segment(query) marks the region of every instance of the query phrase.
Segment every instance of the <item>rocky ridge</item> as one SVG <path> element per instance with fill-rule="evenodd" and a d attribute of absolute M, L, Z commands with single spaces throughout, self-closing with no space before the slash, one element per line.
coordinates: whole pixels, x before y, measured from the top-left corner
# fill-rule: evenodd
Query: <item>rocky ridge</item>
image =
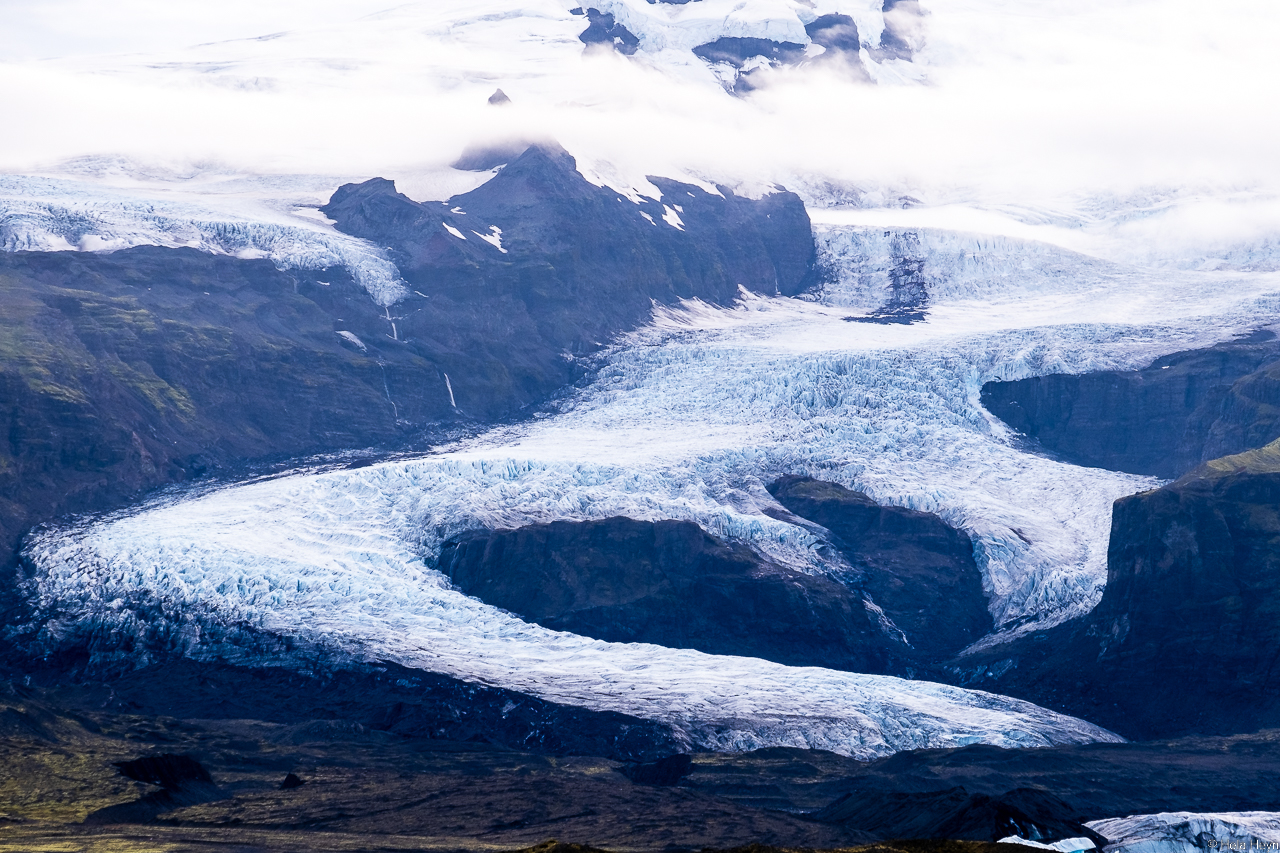
<path fill-rule="evenodd" d="M 885 672 L 908 650 L 880 628 L 858 591 L 830 578 L 799 573 L 769 561 L 745 545 L 719 541 L 691 522 L 669 521 L 646 522 L 620 517 L 596 522 L 556 522 L 510 530 L 474 531 L 446 542 L 438 565 L 461 590 L 547 627 L 614 642 L 645 642 L 712 653 L 761 658 L 793 666 L 818 666 L 862 672 Z"/>
<path fill-rule="evenodd" d="M 1280 513 L 1280 441 L 1263 448 L 1208 463 L 1163 488 L 1121 499 L 1115 505 L 1108 557 L 1108 582 L 1102 601 L 1090 615 L 958 664 L 973 674 L 964 683 L 1017 695 L 1109 725 L 1129 737 L 1144 738 L 1192 733 L 1224 734 L 1280 725 L 1280 670 Z"/>
<path fill-rule="evenodd" d="M 769 485 L 769 491 L 790 513 L 825 528 L 838 552 L 859 572 L 857 583 L 912 648 L 915 659 L 922 664 L 942 661 L 992 631 L 993 623 L 968 535 L 946 524 L 938 516 L 901 507 L 880 505 L 862 493 L 811 478 L 786 476 Z"/>
<path fill-rule="evenodd" d="M 460 590 L 543 626 L 613 642 L 644 642 L 711 653 L 761 658 L 793 666 L 812 666 L 878 674 L 922 675 L 988 632 L 993 627 L 969 538 L 931 514 L 877 504 L 863 494 L 810 478 L 786 476 L 769 486 L 772 494 L 786 509 L 778 517 L 818 528 L 832 540 L 833 564 L 846 566 L 845 572 L 827 576 L 801 573 L 770 560 L 744 544 L 719 540 L 689 521 L 662 520 L 654 522 L 618 517 L 596 521 L 561 521 L 506 530 L 471 530 L 445 542 L 437 566 Z"/>
<path fill-rule="evenodd" d="M 1047 450 L 1074 464 L 1174 478 L 1207 460 L 1257 447 L 1280 436 L 1280 342 L 1271 331 L 1262 330 L 1215 346 L 1165 355 L 1141 370 L 1047 375 L 1006 382 L 987 382 L 981 389 L 981 403 L 992 413 Z"/>

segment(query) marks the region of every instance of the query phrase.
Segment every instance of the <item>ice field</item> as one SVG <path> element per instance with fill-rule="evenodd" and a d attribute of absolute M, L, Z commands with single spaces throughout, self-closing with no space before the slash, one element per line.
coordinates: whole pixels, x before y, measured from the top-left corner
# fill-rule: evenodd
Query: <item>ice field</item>
<path fill-rule="evenodd" d="M 0 251 L 111 251 L 138 246 L 188 248 L 242 258 L 267 258 L 281 268 L 321 269 L 339 265 L 347 269 L 379 305 L 391 305 L 407 293 L 395 266 L 377 246 L 335 231 L 315 208 L 319 202 L 316 178 L 229 180 L 202 191 L 175 192 L 171 186 L 148 193 L 145 189 L 120 190 L 74 180 L 0 174 Z"/>

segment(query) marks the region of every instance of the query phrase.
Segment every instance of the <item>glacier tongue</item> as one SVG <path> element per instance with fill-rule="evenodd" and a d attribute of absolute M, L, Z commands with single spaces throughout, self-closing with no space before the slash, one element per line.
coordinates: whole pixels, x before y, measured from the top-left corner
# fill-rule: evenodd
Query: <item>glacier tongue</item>
<path fill-rule="evenodd" d="M 1135 270 L 1050 244 L 998 235 L 964 233 L 933 228 L 923 229 L 854 227 L 817 223 L 814 227 L 820 264 L 830 277 L 821 294 L 823 303 L 870 310 L 885 305 L 895 279 L 909 276 L 927 289 L 930 300 L 941 302 L 982 299 L 1034 298 L 1048 293 L 1075 294 L 1116 286 L 1124 288 L 1142 275 Z"/>
<path fill-rule="evenodd" d="M 42 533 L 26 551 L 34 572 L 26 587 L 49 646 L 88 635 L 147 635 L 157 651 L 225 657 L 238 655 L 228 626 L 285 635 L 360 661 L 385 659 L 564 702 L 669 722 L 698 748 L 743 749 L 769 745 L 814 746 L 867 758 L 906 748 L 981 742 L 1013 746 L 1112 739 L 1106 731 L 1016 700 L 943 686 L 640 645 L 611 644 L 542 629 L 453 591 L 432 566 L 443 539 L 472 527 L 616 516 L 686 519 L 805 571 L 830 572 L 814 533 L 768 517 L 766 483 L 781 473 L 809 474 L 867 492 L 878 500 L 933 512 L 971 533 L 996 625 L 1007 633 L 1044 627 L 1090 610 L 1102 593 L 1111 501 L 1155 484 L 1150 478 L 1071 466 L 1029 453 L 977 404 L 984 380 L 1139 365 L 1159 354 L 1217 341 L 1243 329 L 1280 321 L 1277 276 L 1142 272 L 1033 243 L 1004 242 L 998 262 L 983 261 L 984 239 L 937 232 L 888 234 L 855 230 L 824 234 L 827 256 L 849 283 L 877 273 L 905 240 L 932 281 L 927 321 L 893 326 L 846 322 L 843 303 L 863 298 L 857 284 L 828 292 L 827 303 L 749 296 L 730 310 L 696 304 L 656 311 L 653 324 L 619 343 L 600 363 L 594 381 L 542 420 L 496 430 L 432 456 L 349 471 L 297 475 L 177 500 L 126 516 Z"/>

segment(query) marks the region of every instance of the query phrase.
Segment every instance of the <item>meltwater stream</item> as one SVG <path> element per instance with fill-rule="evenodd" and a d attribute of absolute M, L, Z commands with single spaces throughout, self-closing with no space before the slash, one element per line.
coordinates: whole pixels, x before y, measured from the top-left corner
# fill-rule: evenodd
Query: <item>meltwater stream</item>
<path fill-rule="evenodd" d="M 1121 267 L 1039 244 L 937 232 L 913 232 L 931 299 L 926 320 L 908 326 L 850 321 L 884 283 L 880 245 L 904 235 L 863 228 L 826 228 L 818 234 L 826 264 L 841 273 L 816 302 L 744 295 L 733 309 L 691 304 L 657 312 L 651 325 L 620 342 L 601 361 L 593 382 L 541 419 L 489 433 L 417 460 L 246 484 L 40 535 L 26 551 L 35 572 L 26 587 L 52 646 L 96 630 L 164 638 L 156 652 L 236 660 L 238 648 L 209 626 L 248 626 L 355 661 L 387 660 L 593 709 L 617 711 L 670 724 L 692 747 L 732 751 L 774 745 L 818 747 L 860 757 L 976 742 L 1020 746 L 1115 739 L 1107 731 L 1017 700 L 939 685 L 635 644 L 612 644 L 540 628 L 453 590 L 432 567 L 443 539 L 467 529 L 614 516 L 687 519 L 806 572 L 830 571 L 813 533 L 762 513 L 774 504 L 764 486 L 782 473 L 807 474 L 861 490 L 884 502 L 932 511 L 971 534 L 998 633 L 1029 631 L 1087 612 L 1102 595 L 1111 502 L 1158 483 L 1154 479 L 1063 464 L 1029 452 L 977 403 L 982 382 L 1056 372 L 1135 367 L 1161 354 L 1214 342 L 1280 319 L 1280 278 L 1236 273 L 1158 273 Z"/>

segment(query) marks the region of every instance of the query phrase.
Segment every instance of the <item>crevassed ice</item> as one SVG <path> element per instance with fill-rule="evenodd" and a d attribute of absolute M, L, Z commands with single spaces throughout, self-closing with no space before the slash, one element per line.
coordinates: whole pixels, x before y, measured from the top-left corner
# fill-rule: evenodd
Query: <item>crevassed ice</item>
<path fill-rule="evenodd" d="M 0 175 L 0 251 L 110 251 L 144 245 L 193 248 L 203 251 L 245 258 L 269 258 L 278 268 L 319 269 L 343 265 L 379 305 L 392 305 L 408 293 L 397 269 L 384 252 L 371 243 L 341 233 L 324 224 L 323 217 L 292 216 L 240 201 L 236 211 L 207 206 L 217 201 L 216 193 L 207 193 L 201 203 L 163 198 L 164 193 L 147 195 L 108 190 L 103 187 L 56 179 Z"/>
<path fill-rule="evenodd" d="M 832 225 L 868 227 L 861 235 L 837 228 L 830 238 L 846 242 L 842 251 L 857 253 L 859 246 L 847 244 L 849 238 L 869 249 L 882 238 L 902 236 L 905 228 L 935 232 L 934 240 L 943 241 L 942 233 L 956 232 L 950 247 L 936 246 L 934 262 L 949 254 L 951 263 L 934 264 L 932 284 L 947 287 L 975 280 L 975 272 L 1014 287 L 1017 276 L 1033 280 L 1064 270 L 1072 275 L 1089 272 L 1080 265 L 1078 252 L 1124 265 L 1156 269 L 1261 273 L 1280 271 L 1280 199 L 1270 193 L 1199 193 L 1173 190 L 1119 196 L 1105 192 L 1035 203 L 984 203 L 971 200 L 896 209 L 882 189 L 854 199 L 838 188 L 799 179 L 798 191 L 810 204 L 820 241 Z M 1026 241 L 1041 241 L 1066 251 L 1061 263 L 1049 263 L 1048 251 L 1037 264 L 1007 263 Z M 960 277 L 950 283 L 937 274 L 943 266 Z M 877 224 L 892 231 L 887 235 L 870 226 Z M 903 247 L 907 256 L 914 252 L 910 246 Z"/>
<path fill-rule="evenodd" d="M 451 590 L 432 568 L 442 540 L 467 528 L 614 516 L 687 519 L 807 572 L 829 572 L 815 533 L 770 518 L 765 485 L 781 473 L 809 474 L 865 491 L 880 501 L 936 512 L 971 535 L 994 618 L 1005 634 L 1049 625 L 1090 610 L 1102 593 L 1111 501 L 1157 483 L 1150 478 L 1071 466 L 1028 453 L 977 402 L 984 380 L 1141 365 L 1159 354 L 1212 342 L 1280 317 L 1280 277 L 1218 273 L 1152 273 L 1098 262 L 1035 243 L 1005 243 L 1005 260 L 984 271 L 982 238 L 919 231 L 909 241 L 936 276 L 928 321 L 908 326 L 847 322 L 844 305 L 744 296 L 731 310 L 694 303 L 656 312 L 652 325 L 622 340 L 601 362 L 593 382 L 544 419 L 499 429 L 422 459 L 241 486 L 37 538 L 27 553 L 36 569 L 27 591 L 39 603 L 50 643 L 98 624 L 141 633 L 157 621 L 175 626 L 169 640 L 188 655 L 231 655 L 200 624 L 247 625 L 324 645 L 359 659 L 384 658 L 561 701 L 667 721 L 700 748 L 731 749 L 777 744 L 817 746 L 864 757 L 910 747 L 982 742 L 1015 745 L 1107 738 L 1106 732 L 1013 700 L 933 685 L 645 646 L 602 643 L 536 627 Z M 893 261 L 894 238 L 855 230 L 824 235 L 826 257 L 852 282 Z"/>
<path fill-rule="evenodd" d="M 1211 850 L 1227 850 L 1280 849 L 1280 813 L 1254 811 L 1227 813 L 1200 813 L 1178 812 L 1141 815 L 1093 821 L 1085 825 L 1108 839 L 1107 853 L 1200 853 Z"/>

